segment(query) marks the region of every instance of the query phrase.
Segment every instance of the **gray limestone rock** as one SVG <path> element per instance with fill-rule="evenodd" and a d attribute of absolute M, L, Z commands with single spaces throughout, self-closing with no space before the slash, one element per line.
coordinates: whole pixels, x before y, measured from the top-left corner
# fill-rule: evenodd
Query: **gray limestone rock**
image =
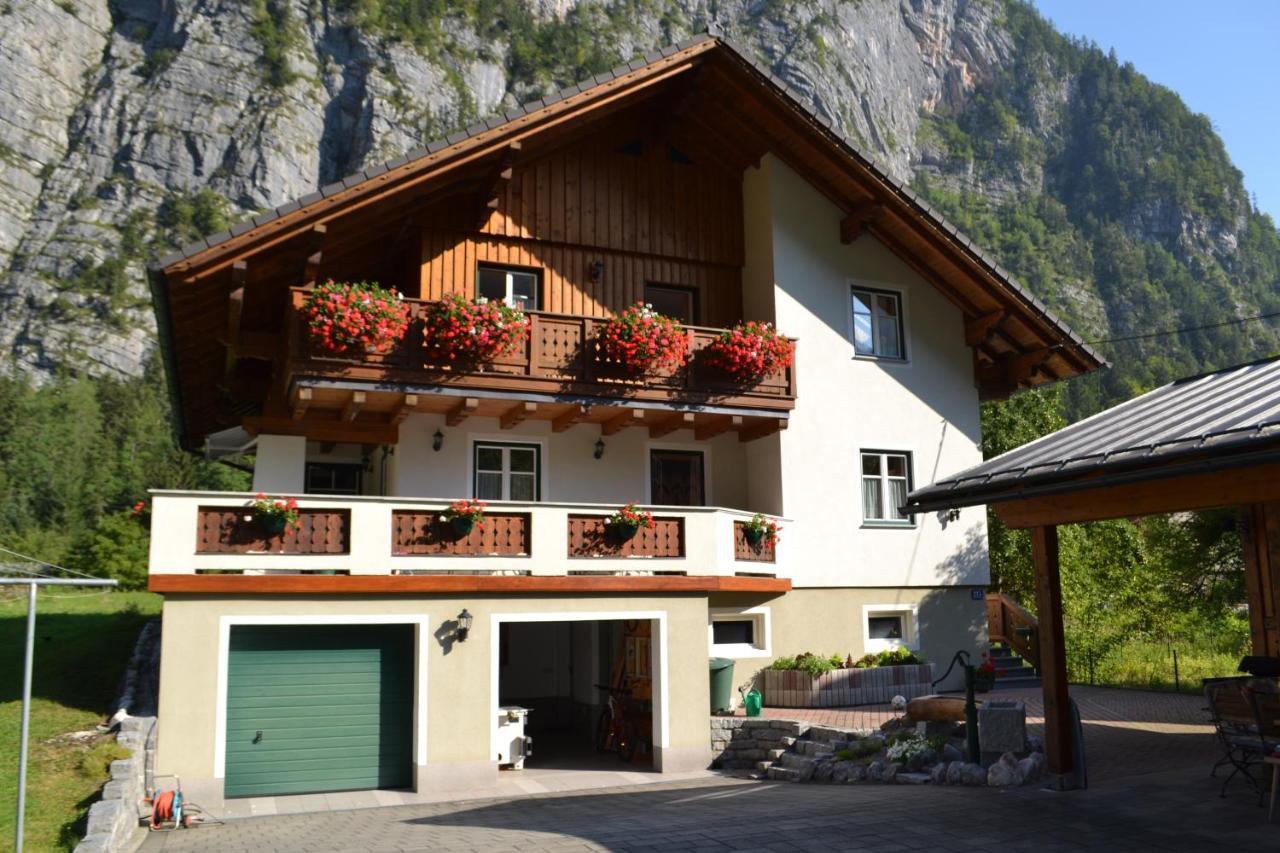
<path fill-rule="evenodd" d="M 940 785 L 947 784 L 947 779 L 950 763 L 946 762 L 935 765 L 930 774 L 931 782 L 936 785 Z"/>
<path fill-rule="evenodd" d="M 987 784 L 992 787 L 1015 787 L 1023 784 L 1024 776 L 1020 769 L 1018 760 L 1014 754 L 1009 751 L 1000 756 L 999 760 L 990 766 L 987 772 Z"/>
<path fill-rule="evenodd" d="M 1043 776 L 1045 765 L 1045 757 L 1043 753 L 1039 752 L 1033 752 L 1029 756 L 1018 761 L 1018 769 L 1022 776 L 1025 784 L 1037 781 Z"/>
<path fill-rule="evenodd" d="M 959 777 L 959 784 L 967 786 L 983 786 L 987 784 L 987 772 L 980 764 L 968 763 L 963 763 L 960 768 Z"/>

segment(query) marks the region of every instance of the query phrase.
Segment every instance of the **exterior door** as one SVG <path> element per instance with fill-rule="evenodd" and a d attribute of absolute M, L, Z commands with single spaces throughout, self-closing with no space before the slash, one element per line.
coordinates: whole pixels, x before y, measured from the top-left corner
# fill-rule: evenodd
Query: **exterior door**
<path fill-rule="evenodd" d="M 246 797 L 379 788 L 408 788 L 413 784 L 414 632 L 413 625 L 232 626 L 227 674 L 225 797 Z"/>
<path fill-rule="evenodd" d="M 702 451 L 689 451 L 653 449 L 650 454 L 651 502 L 656 505 L 681 506 L 701 506 L 705 504 L 704 457 Z"/>

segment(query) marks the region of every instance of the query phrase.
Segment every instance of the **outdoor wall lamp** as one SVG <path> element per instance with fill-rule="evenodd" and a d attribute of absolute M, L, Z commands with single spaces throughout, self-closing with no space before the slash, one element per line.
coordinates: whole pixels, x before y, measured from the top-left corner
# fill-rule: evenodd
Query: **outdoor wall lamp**
<path fill-rule="evenodd" d="M 593 457 L 598 460 L 601 459 L 605 451 L 605 444 L 602 439 L 598 439 L 594 446 L 594 450 Z"/>
<path fill-rule="evenodd" d="M 432 438 L 432 445 L 433 451 L 439 452 L 443 445 L 444 439 L 444 435 L 439 428 L 437 429 Z"/>
<path fill-rule="evenodd" d="M 598 259 L 590 264 L 588 268 L 588 279 L 593 283 L 598 283 L 602 280 L 604 271 L 604 261 Z"/>
<path fill-rule="evenodd" d="M 456 631 L 456 637 L 458 642 L 463 642 L 467 640 L 473 620 L 472 616 L 465 607 L 457 617 L 458 627 Z"/>

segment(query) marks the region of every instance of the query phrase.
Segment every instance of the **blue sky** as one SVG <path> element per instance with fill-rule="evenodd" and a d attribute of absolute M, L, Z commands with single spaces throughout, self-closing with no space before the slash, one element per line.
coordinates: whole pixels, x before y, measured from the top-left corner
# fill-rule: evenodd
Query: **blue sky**
<path fill-rule="evenodd" d="M 1114 47 L 1121 62 L 1129 61 L 1145 76 L 1176 91 L 1193 111 L 1207 115 L 1222 137 L 1232 161 L 1245 175 L 1245 188 L 1256 196 L 1259 207 L 1280 222 L 1280 156 L 1276 155 L 1280 137 L 1280 0 L 1034 0 L 1034 5 L 1064 33 L 1090 38 L 1104 50 Z"/>

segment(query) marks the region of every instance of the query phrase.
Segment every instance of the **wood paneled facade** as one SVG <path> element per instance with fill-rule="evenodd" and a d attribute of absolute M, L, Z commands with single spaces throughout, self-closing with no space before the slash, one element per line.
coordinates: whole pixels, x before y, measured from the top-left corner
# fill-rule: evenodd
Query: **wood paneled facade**
<path fill-rule="evenodd" d="M 473 297 L 477 264 L 486 263 L 532 269 L 542 276 L 539 308 L 556 313 L 602 316 L 642 300 L 646 282 L 694 288 L 699 308 L 698 325 L 729 326 L 742 319 L 743 210 L 741 173 L 691 157 L 669 141 L 609 132 L 511 168 L 511 178 L 500 182 L 493 197 L 497 204 L 475 231 L 459 231 L 457 212 L 443 211 L 424 225 L 419 298 L 437 299 L 450 292 Z M 591 272 L 598 261 L 604 264 L 598 277 Z"/>

